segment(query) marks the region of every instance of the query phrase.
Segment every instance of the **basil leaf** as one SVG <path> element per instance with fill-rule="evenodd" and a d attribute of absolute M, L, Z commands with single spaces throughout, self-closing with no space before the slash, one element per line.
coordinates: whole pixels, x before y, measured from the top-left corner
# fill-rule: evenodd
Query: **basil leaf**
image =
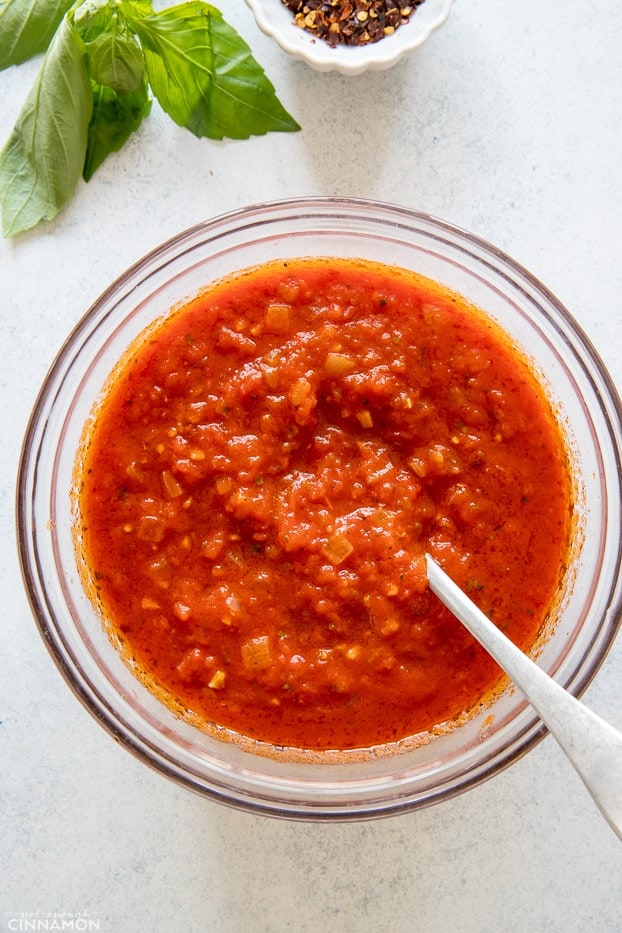
<path fill-rule="evenodd" d="M 131 134 L 137 130 L 143 119 L 148 115 L 152 103 L 148 96 L 147 84 L 144 79 L 137 90 L 121 95 L 112 88 L 93 83 L 93 113 L 88 133 L 88 143 L 83 172 L 83 178 L 88 181 L 107 156 L 112 152 L 120 150 Z"/>
<path fill-rule="evenodd" d="M 76 9 L 70 12 L 69 17 L 84 42 L 88 43 L 92 42 L 109 28 L 116 14 L 110 0 L 84 0 Z"/>
<path fill-rule="evenodd" d="M 46 50 L 62 18 L 71 5 L 72 0 L 0 0 L 0 70 L 12 65 L 18 64 Z"/>
<path fill-rule="evenodd" d="M 8 140 L 0 155 L 0 203 L 2 207 L 4 236 L 11 236 L 33 227 L 40 221 L 52 219 L 72 195 L 83 168 L 87 144 L 88 127 L 92 111 L 92 91 L 87 69 L 85 46 L 66 17 L 60 26 L 44 59 L 40 71 Z"/>
<path fill-rule="evenodd" d="M 226 23 L 218 11 L 213 11 L 217 14 L 212 17 L 212 37 L 216 66 L 216 74 L 209 113 L 212 130 L 209 135 L 219 139 L 225 136 L 232 138 L 246 138 L 250 135 L 260 135 L 270 131 L 292 132 L 300 130 L 300 126 L 282 106 L 275 94 L 275 89 L 253 57 L 250 49 L 233 28 Z"/>
<path fill-rule="evenodd" d="M 87 45 L 91 78 L 98 84 L 108 86 L 120 94 L 136 91 L 141 84 L 144 71 L 144 60 L 142 50 L 132 35 L 125 33 L 115 16 L 110 25 L 109 30 L 101 34 Z"/>
<path fill-rule="evenodd" d="M 198 137 L 245 139 L 252 135 L 262 135 L 270 131 L 294 131 L 301 128 L 282 106 L 263 70 L 254 59 L 248 46 L 214 7 L 199 0 L 191 0 L 160 12 L 138 17 L 129 2 L 119 2 L 119 9 L 141 41 L 150 85 L 161 106 L 175 122 L 191 131 Z"/>

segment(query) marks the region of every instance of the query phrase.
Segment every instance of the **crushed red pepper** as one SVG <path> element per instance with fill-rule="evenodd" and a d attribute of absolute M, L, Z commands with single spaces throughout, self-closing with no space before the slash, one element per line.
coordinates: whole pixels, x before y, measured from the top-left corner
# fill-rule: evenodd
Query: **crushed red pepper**
<path fill-rule="evenodd" d="M 426 731 L 471 709 L 499 683 L 500 670 L 428 589 L 423 555 L 427 549 L 495 622 L 524 650 L 534 642 L 553 601 L 567 558 L 571 508 L 568 462 L 559 428 L 536 377 L 502 332 L 485 316 L 456 295 L 417 275 L 370 262 L 324 259 L 271 263 L 217 284 L 176 312 L 128 350 L 92 422 L 78 466 L 81 548 L 106 619 L 146 679 L 194 717 L 273 744 L 317 749 L 367 747 Z"/>
<path fill-rule="evenodd" d="M 408 23 L 416 8 L 422 4 L 425 0 L 414 0 L 397 5 L 393 0 L 282 0 L 283 4 L 294 14 L 295 24 L 335 47 L 339 45 L 359 46 L 375 43 L 392 34 L 400 27 Z"/>

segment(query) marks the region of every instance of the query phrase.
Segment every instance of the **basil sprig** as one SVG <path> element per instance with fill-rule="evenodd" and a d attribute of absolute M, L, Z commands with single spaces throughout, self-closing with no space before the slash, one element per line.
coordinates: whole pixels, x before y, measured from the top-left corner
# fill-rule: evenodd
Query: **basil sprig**
<path fill-rule="evenodd" d="M 13 236 L 55 216 L 72 195 L 81 176 L 87 181 L 110 153 L 119 150 L 151 110 L 150 90 L 171 119 L 198 137 L 244 139 L 272 131 L 291 132 L 300 128 L 279 102 L 274 89 L 244 41 L 213 6 L 200 0 L 191 0 L 158 12 L 146 0 L 81 0 L 71 5 L 63 0 L 0 0 L 0 69 L 19 63 L 46 49 L 41 69 L 0 156 L 0 197 L 4 236 Z"/>

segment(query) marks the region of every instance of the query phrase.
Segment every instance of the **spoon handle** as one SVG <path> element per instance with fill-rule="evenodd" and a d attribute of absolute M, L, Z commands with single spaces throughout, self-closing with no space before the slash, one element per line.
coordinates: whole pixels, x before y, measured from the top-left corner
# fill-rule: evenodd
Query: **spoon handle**
<path fill-rule="evenodd" d="M 603 815 L 619 838 L 622 839 L 622 734 L 591 711 L 553 680 L 501 632 L 453 581 L 430 555 L 426 555 L 429 587 L 483 646 L 521 690 L 557 741 L 583 781 Z"/>

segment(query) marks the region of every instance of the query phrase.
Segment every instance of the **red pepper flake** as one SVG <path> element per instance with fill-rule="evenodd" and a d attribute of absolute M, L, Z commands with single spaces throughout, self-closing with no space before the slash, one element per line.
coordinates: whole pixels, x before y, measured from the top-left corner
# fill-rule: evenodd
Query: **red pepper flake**
<path fill-rule="evenodd" d="M 416 9 L 425 0 L 417 0 L 399 5 L 395 0 L 280 0 L 293 13 L 295 23 L 332 46 L 343 45 L 359 46 L 374 43 L 393 33 L 401 26 L 407 23 Z"/>

